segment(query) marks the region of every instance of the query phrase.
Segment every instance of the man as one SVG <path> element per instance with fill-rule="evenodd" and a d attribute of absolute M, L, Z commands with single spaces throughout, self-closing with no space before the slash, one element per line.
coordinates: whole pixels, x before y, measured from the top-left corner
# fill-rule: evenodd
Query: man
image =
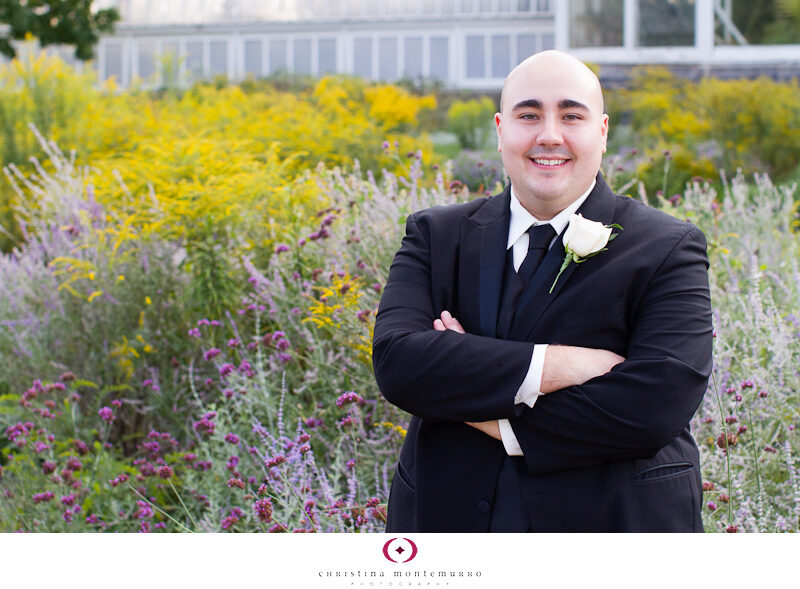
<path fill-rule="evenodd" d="M 413 415 L 391 488 L 387 532 L 701 531 L 701 483 L 697 449 L 687 427 L 705 392 L 710 371 L 712 331 L 705 238 L 698 229 L 632 199 L 612 194 L 599 171 L 609 129 L 599 81 L 585 65 L 564 53 L 548 51 L 529 57 L 507 76 L 495 121 L 499 147 L 510 184 L 501 194 L 463 204 L 422 210 L 408 217 L 405 239 L 393 262 L 376 321 L 373 346 L 375 377 L 386 399 Z M 565 257 L 564 230 L 575 213 L 606 226 L 619 225 L 605 250 L 570 264 L 558 275 Z M 530 276 L 526 261 L 544 257 Z"/>

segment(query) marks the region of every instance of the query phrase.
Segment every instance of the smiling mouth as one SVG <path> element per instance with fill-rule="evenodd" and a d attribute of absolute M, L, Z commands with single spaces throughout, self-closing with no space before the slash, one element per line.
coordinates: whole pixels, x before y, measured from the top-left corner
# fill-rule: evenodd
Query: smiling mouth
<path fill-rule="evenodd" d="M 539 165 L 548 166 L 558 166 L 568 161 L 567 159 L 563 159 L 539 158 L 530 158 L 533 162 Z"/>

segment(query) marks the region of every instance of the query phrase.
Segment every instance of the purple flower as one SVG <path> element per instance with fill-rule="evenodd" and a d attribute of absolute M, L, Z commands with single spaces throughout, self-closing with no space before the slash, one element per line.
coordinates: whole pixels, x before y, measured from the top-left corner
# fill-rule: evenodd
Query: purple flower
<path fill-rule="evenodd" d="M 45 461 L 42 465 L 42 470 L 43 474 L 47 475 L 52 474 L 55 470 L 56 466 L 53 462 Z"/>
<path fill-rule="evenodd" d="M 41 493 L 37 493 L 32 496 L 33 502 L 37 504 L 50 501 L 54 498 L 54 493 L 50 491 L 46 491 Z"/>
<path fill-rule="evenodd" d="M 281 243 L 276 246 L 274 250 L 275 253 L 278 254 L 289 251 L 289 246 L 285 244 Z"/>
<path fill-rule="evenodd" d="M 230 348 L 237 348 L 242 344 L 239 340 L 235 338 L 232 338 L 227 341 L 227 346 Z"/>
<path fill-rule="evenodd" d="M 200 328 L 193 328 L 188 331 L 188 335 L 192 337 L 199 338 L 201 337 L 201 333 L 199 329 Z"/>
<path fill-rule="evenodd" d="M 210 437 L 214 432 L 216 425 L 213 419 L 218 415 L 214 411 L 207 413 L 198 421 L 193 424 L 193 427 L 196 432 L 206 437 Z"/>
<path fill-rule="evenodd" d="M 276 356 L 281 363 L 285 364 L 291 361 L 292 357 L 292 355 L 290 354 L 284 353 L 280 353 Z"/>
<path fill-rule="evenodd" d="M 285 455 L 279 454 L 264 462 L 267 468 L 271 468 L 277 466 L 286 462 Z"/>
<path fill-rule="evenodd" d="M 173 470 L 170 466 L 166 465 L 159 466 L 158 473 L 159 477 L 166 480 L 171 478 L 174 474 Z"/>
<path fill-rule="evenodd" d="M 232 478 L 227 481 L 227 486 L 231 488 L 238 487 L 236 488 L 244 489 L 246 488 L 246 484 L 239 478 Z"/>
<path fill-rule="evenodd" d="M 216 348 L 212 348 L 210 349 L 204 353 L 204 360 L 209 361 L 217 356 L 221 354 L 221 350 L 220 350 Z"/>
<path fill-rule="evenodd" d="M 234 364 L 226 363 L 219 367 L 219 372 L 220 376 L 224 378 L 226 376 L 234 372 L 236 368 Z"/>
<path fill-rule="evenodd" d="M 129 475 L 125 473 L 123 473 L 112 479 L 108 481 L 109 483 L 112 487 L 116 487 L 121 484 L 125 482 L 129 479 Z"/>
<path fill-rule="evenodd" d="M 252 378 L 255 374 L 252 366 L 249 361 L 243 360 L 238 368 L 239 373 L 244 375 L 249 378 Z"/>
<path fill-rule="evenodd" d="M 336 400 L 336 405 L 340 408 L 352 403 L 358 404 L 360 406 L 364 403 L 364 399 L 357 394 L 353 391 L 348 391 L 339 396 Z"/>
<path fill-rule="evenodd" d="M 228 432 L 225 436 L 225 441 L 229 443 L 234 445 L 239 443 L 239 438 L 236 434 Z"/>
<path fill-rule="evenodd" d="M 114 421 L 115 417 L 113 414 L 111 407 L 105 406 L 98 411 L 98 414 L 102 420 L 111 423 Z"/>
<path fill-rule="evenodd" d="M 74 494 L 70 494 L 68 495 L 60 497 L 60 501 L 64 506 L 69 507 L 75 505 L 76 499 L 76 498 Z"/>
<path fill-rule="evenodd" d="M 253 508 L 260 521 L 264 522 L 268 522 L 272 519 L 273 507 L 271 500 L 267 497 L 264 497 L 254 502 Z"/>

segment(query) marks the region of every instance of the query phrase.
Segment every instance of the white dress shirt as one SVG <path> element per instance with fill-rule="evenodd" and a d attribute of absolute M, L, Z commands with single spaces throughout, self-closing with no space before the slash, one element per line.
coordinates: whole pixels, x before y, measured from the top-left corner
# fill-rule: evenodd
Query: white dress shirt
<path fill-rule="evenodd" d="M 548 221 L 540 221 L 528 212 L 517 199 L 512 186 L 510 204 L 510 219 L 507 249 L 512 249 L 514 269 L 518 270 L 528 252 L 529 238 L 527 231 L 532 225 L 551 224 L 557 236 L 551 241 L 550 247 L 567 226 L 571 215 L 581 206 L 595 186 L 594 180 L 588 190 L 570 205 Z M 524 403 L 530 407 L 534 405 L 538 397 L 542 394 L 540 390 L 547 344 L 535 344 L 528 372 L 515 397 L 515 404 Z M 522 456 L 523 452 L 513 431 L 508 419 L 499 419 L 499 425 L 502 441 L 507 453 L 513 456 Z"/>

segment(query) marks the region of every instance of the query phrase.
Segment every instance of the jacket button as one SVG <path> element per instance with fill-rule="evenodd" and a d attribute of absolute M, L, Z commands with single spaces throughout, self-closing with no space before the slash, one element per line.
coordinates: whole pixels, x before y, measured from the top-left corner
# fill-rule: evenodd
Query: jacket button
<path fill-rule="evenodd" d="M 482 500 L 478 502 L 477 506 L 479 511 L 483 513 L 487 513 L 490 509 L 490 505 L 486 500 Z"/>

